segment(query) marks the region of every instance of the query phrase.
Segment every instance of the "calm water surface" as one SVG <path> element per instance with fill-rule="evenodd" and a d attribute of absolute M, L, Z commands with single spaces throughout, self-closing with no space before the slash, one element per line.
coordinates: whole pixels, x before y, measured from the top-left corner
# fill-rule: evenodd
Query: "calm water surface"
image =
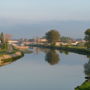
<path fill-rule="evenodd" d="M 32 54 L 27 54 L 22 58 L 18 60 L 17 61 L 7 65 L 0 67 L 0 90 L 74 90 L 75 87 L 82 84 L 85 80 L 85 75 L 84 70 L 85 72 L 84 64 L 88 62 L 89 60 L 86 56 L 77 54 L 71 53 L 60 51 L 49 50 L 43 49 L 41 50 L 37 48 L 35 48 Z"/>

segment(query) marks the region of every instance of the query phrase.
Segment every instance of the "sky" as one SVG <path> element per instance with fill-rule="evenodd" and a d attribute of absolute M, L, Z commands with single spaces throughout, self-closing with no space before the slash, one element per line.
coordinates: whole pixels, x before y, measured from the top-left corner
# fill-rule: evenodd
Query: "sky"
<path fill-rule="evenodd" d="M 40 36 L 37 33 L 38 31 L 41 37 L 42 36 L 43 36 L 45 32 L 46 32 L 50 29 L 57 29 L 64 35 L 66 35 L 66 32 L 71 32 L 71 36 L 72 37 L 79 38 L 84 36 L 82 34 L 85 30 L 83 29 L 86 29 L 90 27 L 90 0 L 0 0 L 0 31 L 2 32 L 10 33 L 17 37 L 21 37 L 20 35 L 21 33 L 22 37 L 26 37 L 30 38 L 34 36 Z M 71 22 L 71 25 L 73 22 L 73 27 L 69 24 L 68 28 L 64 28 L 66 27 L 66 21 L 67 23 L 67 24 Z M 78 35 L 72 34 L 74 32 L 78 32 Z M 76 28 L 76 31 L 75 29 L 71 30 L 72 28 Z M 80 27 L 82 26 L 83 28 L 81 29 Z M 83 26 L 82 24 L 83 22 Z M 77 24 L 78 23 L 80 24 Z M 45 27 L 42 27 L 43 26 Z M 51 26 L 53 27 L 50 27 Z M 82 29 L 82 32 L 81 31 Z"/>

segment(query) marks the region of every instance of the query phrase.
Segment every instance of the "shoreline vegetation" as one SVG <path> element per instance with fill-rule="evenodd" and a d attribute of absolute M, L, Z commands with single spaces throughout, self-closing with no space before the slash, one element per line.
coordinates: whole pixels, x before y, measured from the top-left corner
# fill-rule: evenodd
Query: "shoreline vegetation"
<path fill-rule="evenodd" d="M 90 55 L 90 50 L 85 47 L 81 47 L 73 46 L 60 46 L 46 45 L 36 44 L 32 44 L 28 46 L 35 47 L 44 48 L 53 49 L 62 50 L 75 53 L 85 55 Z"/>
<path fill-rule="evenodd" d="M 29 46 L 34 47 L 44 48 L 53 49 L 61 50 L 69 52 L 71 52 L 75 53 L 89 56 L 90 54 L 90 29 L 87 29 L 85 32 L 85 41 L 86 39 L 85 43 L 82 44 L 82 42 L 80 47 L 80 45 L 76 46 L 78 45 L 73 46 L 71 42 L 75 41 L 74 40 L 70 38 L 64 37 L 62 38 L 60 34 L 57 30 L 51 30 L 46 33 L 44 37 L 45 39 L 41 45 L 40 43 L 42 42 L 38 40 L 40 39 L 35 40 L 36 44 L 32 44 L 26 45 L 25 44 L 26 39 L 25 41 L 22 40 L 14 42 L 13 40 L 13 42 L 9 42 L 10 38 L 11 37 L 4 34 L 3 35 L 3 31 L 0 35 L 0 42 L 1 40 L 0 47 L 1 45 L 0 50 L 0 64 L 3 62 L 8 61 L 12 61 L 21 57 L 24 56 L 25 53 L 31 53 L 33 52 L 29 50 Z M 67 43 L 67 45 L 62 45 L 66 43 Z M 83 45 L 84 44 L 86 45 Z"/>
<path fill-rule="evenodd" d="M 66 37 L 62 38 L 60 34 L 57 30 L 51 30 L 47 32 L 46 33 L 44 37 L 46 38 L 46 42 L 41 44 L 40 43 L 37 39 L 37 43 L 35 44 L 31 44 L 30 46 L 42 48 L 47 48 L 51 49 L 64 50 L 70 52 L 72 52 L 84 55 L 88 55 L 89 57 L 90 53 L 90 29 L 87 29 L 85 32 L 85 40 L 84 38 L 85 41 L 83 43 L 79 42 L 78 41 L 76 45 L 76 41 L 72 40 L 69 38 L 64 38 Z M 75 42 L 74 44 L 72 43 Z"/>
<path fill-rule="evenodd" d="M 24 53 L 18 49 L 15 49 L 15 47 L 13 45 L 9 44 L 6 42 L 4 43 L 2 43 L 2 47 L 0 49 L 0 66 L 3 66 L 11 63 L 17 60 L 18 59 L 19 59 L 24 56 Z"/>
<path fill-rule="evenodd" d="M 13 45 L 14 50 L 16 50 L 21 52 L 25 54 L 29 54 L 33 52 L 29 50 L 29 46 L 21 46 Z"/>
<path fill-rule="evenodd" d="M 75 90 L 90 90 L 90 80 L 86 80 L 82 85 L 75 88 Z"/>
<path fill-rule="evenodd" d="M 0 57 L 0 66 L 3 66 L 11 63 L 24 56 L 24 54 L 22 52 L 18 51 L 15 52 L 10 54 L 2 54 Z"/>
<path fill-rule="evenodd" d="M 70 52 L 76 53 L 78 54 L 85 55 L 90 58 L 90 29 L 87 29 L 85 32 L 85 41 L 83 42 L 79 41 L 81 42 L 76 42 L 79 40 L 74 40 L 70 38 L 66 37 L 61 37 L 61 36 L 57 30 L 51 30 L 47 32 L 43 38 L 45 40 L 41 41 L 38 37 L 36 40 L 31 40 L 31 42 L 27 43 L 29 42 L 25 43 L 25 42 L 29 40 L 21 40 L 9 42 L 10 38 L 6 36 L 2 33 L 0 35 L 0 42 L 1 40 L 0 44 L 1 48 L 0 46 L 0 66 L 3 66 L 11 63 L 24 56 L 25 53 L 31 53 L 33 52 L 29 50 L 30 47 L 34 47 L 43 48 L 55 50 L 66 51 L 67 53 Z M 57 54 L 56 55 L 54 51 L 53 50 L 51 54 L 50 52 L 48 53 L 47 54 L 46 61 L 51 64 L 52 64 L 52 65 L 57 63 L 59 60 L 59 58 Z M 84 82 L 81 86 L 76 87 L 75 90 L 85 90 L 89 88 L 90 88 L 90 77 L 87 77 L 88 80 Z M 56 59 L 54 61 L 50 60 L 52 61 L 49 60 L 52 59 L 47 57 L 51 57 L 53 54 Z"/>

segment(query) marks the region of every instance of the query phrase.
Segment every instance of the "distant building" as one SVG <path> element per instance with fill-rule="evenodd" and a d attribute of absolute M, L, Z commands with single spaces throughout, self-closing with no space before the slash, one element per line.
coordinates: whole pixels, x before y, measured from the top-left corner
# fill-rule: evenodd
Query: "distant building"
<path fill-rule="evenodd" d="M 61 44 L 61 42 L 59 41 L 55 43 L 56 46 L 60 46 Z"/>
<path fill-rule="evenodd" d="M 11 44 L 16 44 L 20 41 L 16 40 L 8 40 L 8 43 Z"/>
<path fill-rule="evenodd" d="M 80 42 L 76 41 L 72 43 L 70 44 L 74 46 L 75 46 Z"/>
<path fill-rule="evenodd" d="M 36 43 L 46 43 L 47 41 L 47 39 L 45 38 L 38 38 L 37 40 L 36 38 Z"/>
<path fill-rule="evenodd" d="M 25 44 L 23 45 L 28 45 L 34 43 L 30 41 L 22 42 Z"/>

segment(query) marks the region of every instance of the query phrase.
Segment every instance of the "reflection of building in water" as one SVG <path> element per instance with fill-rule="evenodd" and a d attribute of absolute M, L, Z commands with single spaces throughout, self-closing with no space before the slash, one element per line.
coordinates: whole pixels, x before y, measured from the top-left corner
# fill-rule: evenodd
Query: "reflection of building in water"
<path fill-rule="evenodd" d="M 33 50 L 34 48 L 34 53 L 39 54 L 37 53 L 43 52 L 44 53 L 48 53 L 49 49 L 44 48 L 40 48 L 34 47 Z"/>
<path fill-rule="evenodd" d="M 34 50 L 34 52 L 35 54 L 39 54 L 41 52 L 40 48 L 35 47 Z"/>

